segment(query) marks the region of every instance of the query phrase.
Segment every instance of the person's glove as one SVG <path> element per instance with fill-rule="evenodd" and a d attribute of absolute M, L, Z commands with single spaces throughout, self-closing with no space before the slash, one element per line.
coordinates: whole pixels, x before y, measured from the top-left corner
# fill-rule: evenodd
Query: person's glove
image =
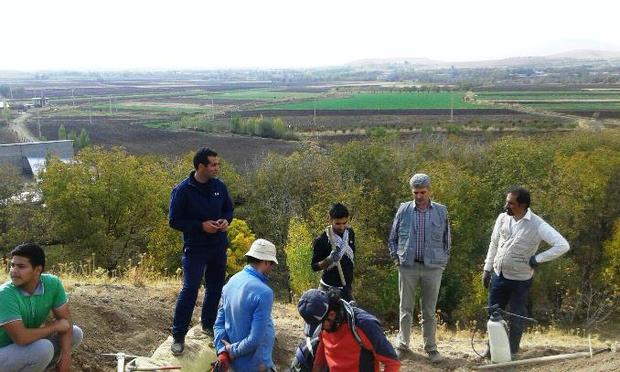
<path fill-rule="evenodd" d="M 488 289 L 489 287 L 490 282 L 491 278 L 491 272 L 486 270 L 483 271 L 482 280 L 484 288 Z"/>
<path fill-rule="evenodd" d="M 217 361 L 213 363 L 213 366 L 212 371 L 215 372 L 226 372 L 229 370 L 230 366 L 230 357 L 228 353 L 229 352 L 223 352 L 219 354 L 218 355 Z"/>
<path fill-rule="evenodd" d="M 529 263 L 529 266 L 533 269 L 537 267 L 538 266 L 538 262 L 536 260 L 535 256 L 531 256 L 528 263 Z"/>

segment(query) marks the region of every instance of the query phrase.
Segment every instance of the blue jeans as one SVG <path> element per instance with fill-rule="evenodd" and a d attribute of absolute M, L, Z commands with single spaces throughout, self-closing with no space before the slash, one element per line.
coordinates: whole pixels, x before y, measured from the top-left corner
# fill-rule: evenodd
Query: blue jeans
<path fill-rule="evenodd" d="M 60 347 L 58 334 L 54 334 L 49 337 L 43 338 L 26 345 L 11 344 L 0 348 L 0 370 L 3 372 L 41 372 L 52 366 L 60 354 Z M 73 325 L 72 350 L 76 348 L 82 341 L 83 337 L 83 333 L 80 327 Z"/>
<path fill-rule="evenodd" d="M 518 315 L 527 316 L 527 304 L 529 292 L 532 284 L 532 279 L 526 280 L 512 280 L 504 278 L 502 272 L 498 277 L 493 270 L 491 279 L 488 305 L 491 306 L 497 304 L 504 310 L 509 303 L 511 312 Z M 525 327 L 525 320 L 519 318 L 507 316 L 509 324 L 509 338 L 511 353 L 517 353 L 519 350 L 519 346 L 523 331 Z"/>
<path fill-rule="evenodd" d="M 201 321 L 204 328 L 212 329 L 217 315 L 217 310 L 225 280 L 227 256 L 225 247 L 203 247 L 195 248 L 185 247 L 182 258 L 183 280 L 183 286 L 177 300 L 173 322 L 172 333 L 175 340 L 183 340 L 188 331 L 199 290 L 203 277 L 206 286 L 201 315 Z"/>

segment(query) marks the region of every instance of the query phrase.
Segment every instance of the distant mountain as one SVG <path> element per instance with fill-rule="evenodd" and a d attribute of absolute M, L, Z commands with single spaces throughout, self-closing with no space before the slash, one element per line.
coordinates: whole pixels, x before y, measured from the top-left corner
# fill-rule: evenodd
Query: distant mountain
<path fill-rule="evenodd" d="M 566 52 L 560 53 L 547 56 L 547 58 L 552 58 L 556 59 L 563 58 L 569 59 L 592 60 L 599 60 L 620 59 L 620 51 L 589 50 L 587 49 L 577 49 Z"/>
<path fill-rule="evenodd" d="M 546 66 L 567 65 L 578 63 L 584 61 L 612 61 L 620 64 L 620 51 L 589 50 L 587 49 L 577 49 L 569 51 L 545 56 L 529 56 L 513 57 L 494 60 L 472 61 L 441 61 L 424 58 L 386 58 L 366 59 L 354 61 L 346 64 L 347 67 L 360 68 L 384 68 L 397 66 L 410 65 L 416 68 L 444 68 L 453 66 L 459 68 L 490 68 L 509 67 L 532 66 Z"/>
<path fill-rule="evenodd" d="M 373 58 L 358 60 L 351 62 L 346 64 L 347 67 L 370 67 L 374 66 L 381 67 L 392 65 L 404 65 L 408 64 L 418 66 L 433 66 L 443 64 L 446 62 L 424 58 L 414 58 L 408 57 L 406 58 Z"/>

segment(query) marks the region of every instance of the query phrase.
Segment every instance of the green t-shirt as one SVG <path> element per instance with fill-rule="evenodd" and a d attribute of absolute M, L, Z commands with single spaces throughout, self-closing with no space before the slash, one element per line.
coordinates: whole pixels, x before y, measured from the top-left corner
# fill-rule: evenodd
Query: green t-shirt
<path fill-rule="evenodd" d="M 58 277 L 50 274 L 42 274 L 40 277 L 40 282 L 32 296 L 16 286 L 10 281 L 6 282 L 0 286 L 0 347 L 7 346 L 13 342 L 6 330 L 2 326 L 13 321 L 21 320 L 26 328 L 37 328 L 41 326 L 48 317 L 51 309 L 55 309 L 67 303 L 68 299 L 63 287 L 62 283 Z"/>

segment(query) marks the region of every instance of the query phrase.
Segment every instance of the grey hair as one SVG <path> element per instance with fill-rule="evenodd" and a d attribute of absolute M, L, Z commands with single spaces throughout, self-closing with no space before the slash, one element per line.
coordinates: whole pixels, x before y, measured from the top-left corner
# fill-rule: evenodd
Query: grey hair
<path fill-rule="evenodd" d="M 422 173 L 418 173 L 413 175 L 409 181 L 409 182 L 411 189 L 412 189 L 419 187 L 430 187 L 431 183 L 431 177 L 426 174 Z"/>

